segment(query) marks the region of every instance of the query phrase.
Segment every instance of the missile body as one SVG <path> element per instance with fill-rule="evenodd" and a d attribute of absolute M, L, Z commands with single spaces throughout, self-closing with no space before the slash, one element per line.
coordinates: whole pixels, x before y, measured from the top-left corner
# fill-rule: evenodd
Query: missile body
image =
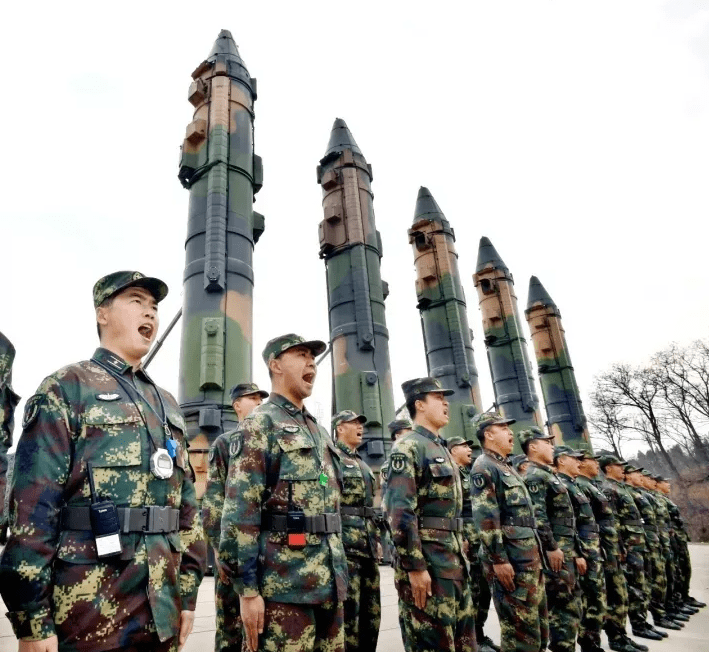
<path fill-rule="evenodd" d="M 537 277 L 532 276 L 530 280 L 528 302 L 525 314 L 532 336 L 538 368 L 539 377 L 547 416 L 550 433 L 555 435 L 557 444 L 563 444 L 592 451 L 587 423 L 569 354 L 561 319 L 561 313 Z"/>
<path fill-rule="evenodd" d="M 181 155 L 179 179 L 190 192 L 185 262 L 179 389 L 179 401 L 187 421 L 191 460 L 197 477 L 196 488 L 199 497 L 204 490 L 207 466 L 206 454 L 212 441 L 220 434 L 236 424 L 229 393 L 232 385 L 250 381 L 252 376 L 252 294 L 254 281 L 252 263 L 254 245 L 264 230 L 264 217 L 253 210 L 254 195 L 262 186 L 262 163 L 253 151 L 253 127 L 256 80 L 250 77 L 229 31 L 222 30 L 209 56 L 193 73 L 188 98 L 195 109 L 193 121 L 188 125 Z"/>
<path fill-rule="evenodd" d="M 539 409 L 539 402 L 534 385 L 534 379 L 518 312 L 513 276 L 488 238 L 483 237 L 480 242 L 476 272 L 473 277 L 477 289 L 496 404 L 505 417 L 517 420 L 510 428 L 516 433 L 531 426 L 541 427 L 543 422 Z M 521 450 L 517 441 L 515 450 Z"/>
<path fill-rule="evenodd" d="M 408 233 L 413 252 L 416 271 L 416 291 L 422 326 L 429 376 L 439 379 L 443 387 L 453 389 L 456 393 L 448 397 L 450 422 L 442 431 L 444 437 L 460 436 L 467 440 L 477 441 L 470 418 L 482 410 L 482 403 L 472 345 L 472 333 L 468 323 L 466 300 L 459 273 L 454 231 L 427 188 L 421 187 L 418 194 L 413 224 Z"/>
<path fill-rule="evenodd" d="M 372 171 L 344 121 L 338 118 L 333 126 L 327 150 L 317 169 L 317 179 L 322 188 L 324 219 L 319 225 L 320 257 L 324 258 L 326 267 L 333 384 L 333 414 L 344 409 L 351 409 L 366 417 L 361 455 L 374 470 L 379 468 L 390 445 L 389 437 L 384 435 L 388 423 L 395 418 L 384 301 L 388 291 L 387 284 L 381 280 L 380 262 L 382 254 L 381 237 L 376 228 L 371 187 Z"/>

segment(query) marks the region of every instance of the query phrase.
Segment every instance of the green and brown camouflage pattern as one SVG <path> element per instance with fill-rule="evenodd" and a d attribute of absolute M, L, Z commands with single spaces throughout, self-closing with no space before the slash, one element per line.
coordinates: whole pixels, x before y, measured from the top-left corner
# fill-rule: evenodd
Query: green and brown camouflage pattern
<path fill-rule="evenodd" d="M 473 463 L 471 485 L 474 524 L 480 536 L 480 557 L 501 627 L 501 648 L 506 651 L 535 652 L 544 649 L 549 633 L 540 543 L 535 529 L 528 524 L 534 523 L 534 507 L 523 479 L 503 457 L 492 451 L 485 450 Z M 504 589 L 494 573 L 492 565 L 510 562 L 514 570 L 515 590 L 511 592 Z M 522 522 L 528 525 L 513 524 Z"/>
<path fill-rule="evenodd" d="M 578 555 L 578 544 L 576 536 L 574 511 L 568 491 L 553 471 L 552 467 L 530 460 L 524 479 L 534 506 L 535 518 L 540 539 L 545 552 L 561 549 L 564 554 L 564 562 L 560 572 L 544 569 L 545 583 L 549 621 L 550 649 L 568 652 L 575 652 L 576 638 L 581 616 L 581 599 L 575 560 Z M 523 431 L 520 435 L 522 439 L 544 437 L 546 433 L 540 432 Z"/>
<path fill-rule="evenodd" d="M 288 484 L 292 485 L 293 503 L 308 516 L 339 512 L 342 477 L 338 455 L 327 433 L 305 409 L 301 410 L 279 394 L 273 395 L 239 425 L 231 451 L 223 510 L 219 557 L 231 581 L 237 583 L 239 593 L 247 596 L 262 595 L 267 602 L 302 603 L 320 604 L 335 597 L 344 603 L 347 589 L 346 557 L 340 533 L 323 534 L 309 533 L 305 535 L 307 546 L 303 549 L 288 547 L 286 533 L 262 529 L 263 513 L 287 514 L 288 508 Z M 323 473 L 327 476 L 325 486 L 320 484 L 321 464 Z"/>
<path fill-rule="evenodd" d="M 91 360 L 69 365 L 46 378 L 26 404 L 23 433 L 18 444 L 10 496 L 10 537 L 0 562 L 0 590 L 17 637 L 38 640 L 58 634 L 62 650 L 110 650 L 127 645 L 142 631 L 154 631 L 162 642 L 178 635 L 181 610 L 194 610 L 206 559 L 206 548 L 186 450 L 185 423 L 174 397 L 161 389 L 170 431 L 179 445 L 171 478 L 159 480 L 151 473 L 149 459 L 155 447 L 167 447 L 161 420 L 139 400 L 133 401 L 124 386 L 94 361 L 109 365 L 128 382 L 132 380 L 158 413 L 161 409 L 152 382 L 141 370 L 133 374 L 129 365 L 105 349 L 98 349 Z M 163 534 L 121 533 L 121 561 L 98 559 L 92 531 L 63 529 L 60 518 L 61 506 L 88 506 L 91 501 L 86 462 L 92 462 L 97 496 L 112 499 L 118 507 L 166 506 L 180 510 L 179 531 Z"/>
<path fill-rule="evenodd" d="M 148 277 L 137 271 L 118 271 L 107 275 L 98 280 L 93 287 L 93 299 L 94 307 L 97 308 L 108 298 L 130 287 L 136 286 L 145 288 L 150 292 L 158 303 L 164 299 L 168 293 L 168 287 L 164 282 L 156 278 Z"/>
<path fill-rule="evenodd" d="M 557 444 L 564 444 L 592 452 L 587 422 L 569 353 L 562 324 L 560 311 L 536 276 L 532 276 L 530 280 L 527 308 L 525 314 L 530 330 L 535 352 L 539 377 L 549 430 L 555 436 Z"/>
<path fill-rule="evenodd" d="M 8 469 L 8 451 L 12 444 L 12 438 L 14 426 L 14 412 L 20 398 L 12 389 L 12 368 L 15 355 L 15 349 L 11 342 L 0 331 L 0 538 L 2 538 L 7 519 L 5 512 L 6 481 Z"/>
<path fill-rule="evenodd" d="M 230 32 L 222 29 L 209 56 L 193 73 L 188 98 L 195 110 L 193 121 L 188 125 L 181 153 L 179 179 L 190 192 L 183 293 L 182 332 L 178 398 L 186 418 L 191 459 L 196 475 L 197 495 L 202 496 L 207 478 L 207 452 L 218 435 L 236 426 L 229 391 L 232 386 L 252 378 L 252 297 L 254 281 L 252 262 L 254 245 L 264 231 L 264 217 L 253 210 L 254 196 L 262 186 L 262 162 L 254 153 L 254 103 L 256 99 L 256 80 L 250 77 Z"/>
<path fill-rule="evenodd" d="M 347 560 L 348 572 L 348 594 L 344 604 L 344 611 L 345 645 L 347 652 L 373 652 L 377 647 L 381 618 L 381 597 L 379 563 L 377 559 L 352 556 L 348 554 Z"/>
<path fill-rule="evenodd" d="M 388 286 L 381 278 L 380 264 L 382 253 L 381 237 L 376 227 L 371 186 L 372 170 L 343 120 L 338 118 L 333 125 L 327 151 L 317 167 L 317 181 L 322 186 L 324 219 L 319 226 L 320 255 L 326 266 L 333 385 L 332 414 L 349 409 L 366 416 L 361 456 L 374 471 L 379 469 L 391 444 L 386 432 L 386 426 L 395 416 L 394 402 L 384 301 L 388 293 Z"/>
<path fill-rule="evenodd" d="M 474 447 L 480 448 L 472 430 L 470 419 L 482 410 L 482 402 L 472 342 L 473 335 L 468 323 L 466 299 L 458 267 L 458 256 L 455 246 L 455 232 L 428 189 L 422 186 L 418 193 L 412 228 L 408 229 L 409 242 L 412 246 L 416 276 L 416 290 L 429 376 L 439 379 L 444 387 L 455 389 L 455 394 L 449 397 L 449 423 L 440 431 L 443 438 L 458 436 L 468 439 L 475 439 Z"/>
<path fill-rule="evenodd" d="M 202 524 L 208 543 L 215 551 L 215 557 L 218 558 L 219 543 L 221 535 L 221 523 L 226 483 L 229 465 L 229 453 L 231 446 L 235 444 L 238 430 L 234 429 L 219 436 L 212 445 L 209 454 L 209 467 L 207 484 L 201 503 Z M 240 651 L 242 647 L 243 635 L 239 596 L 234 584 L 222 580 L 215 568 L 215 618 L 216 622 L 215 643 L 215 652 Z"/>
<path fill-rule="evenodd" d="M 665 608 L 667 587 L 667 580 L 665 559 L 667 552 L 663 540 L 662 525 L 664 516 L 661 509 L 651 491 L 643 488 L 637 489 L 647 500 L 649 507 L 645 507 L 645 502 L 641 503 L 640 509 L 646 531 L 646 564 L 649 569 L 650 586 L 649 609 L 655 621 L 666 617 L 667 613 Z"/>
<path fill-rule="evenodd" d="M 543 427 L 543 421 L 535 388 L 534 377 L 529 360 L 527 346 L 518 312 L 513 276 L 488 238 L 482 236 L 479 247 L 476 272 L 473 276 L 474 284 L 477 289 L 489 364 L 492 378 L 496 407 L 506 418 L 515 419 L 517 423 L 511 428 L 515 434 L 532 426 Z M 515 452 L 521 452 L 520 444 L 515 437 Z"/>

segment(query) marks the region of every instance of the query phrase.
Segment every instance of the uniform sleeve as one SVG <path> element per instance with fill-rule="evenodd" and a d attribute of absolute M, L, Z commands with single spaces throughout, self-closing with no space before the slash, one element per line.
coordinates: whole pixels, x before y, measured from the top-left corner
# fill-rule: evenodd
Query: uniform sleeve
<path fill-rule="evenodd" d="M 550 518 L 548 514 L 547 503 L 553 498 L 549 495 L 547 483 L 542 478 L 535 475 L 530 476 L 528 475 L 523 478 L 528 488 L 528 492 L 531 498 L 534 511 L 534 515 L 540 540 L 545 551 L 553 551 L 558 549 L 558 545 L 553 535 Z"/>
<path fill-rule="evenodd" d="M 259 595 L 258 567 L 259 543 L 261 528 L 261 510 L 267 486 L 268 437 L 263 423 L 253 418 L 247 420 L 233 436 L 234 445 L 230 455 L 221 526 L 222 536 L 219 545 L 219 558 L 239 593 L 247 597 Z"/>
<path fill-rule="evenodd" d="M 218 550 L 221 532 L 221 522 L 228 467 L 229 447 L 226 437 L 221 436 L 213 443 L 209 456 L 208 479 L 202 502 L 202 521 L 205 534 L 209 543 L 214 549 Z"/>
<path fill-rule="evenodd" d="M 492 564 L 510 563 L 505 549 L 501 524 L 500 512 L 495 485 L 488 470 L 479 470 L 473 469 L 473 474 L 471 480 L 471 489 L 474 524 L 480 535 L 481 551 L 481 558 Z"/>
<path fill-rule="evenodd" d="M 385 497 L 385 510 L 394 544 L 400 561 L 401 568 L 407 571 L 426 570 L 427 566 L 422 550 L 417 513 L 418 502 L 417 491 L 417 475 L 415 447 L 407 440 L 393 450 L 389 462 L 389 472 Z"/>
<path fill-rule="evenodd" d="M 75 425 L 70 408 L 59 383 L 50 376 L 41 384 L 36 394 L 28 400 L 25 413 L 27 425 L 20 438 L 16 453 L 14 470 L 9 499 L 9 515 L 10 535 L 0 563 L 0 585 L 3 599 L 9 610 L 8 615 L 17 639 L 42 640 L 55 634 L 52 603 L 52 565 L 57 549 L 60 523 L 59 518 L 65 485 L 70 470 L 72 430 Z"/>

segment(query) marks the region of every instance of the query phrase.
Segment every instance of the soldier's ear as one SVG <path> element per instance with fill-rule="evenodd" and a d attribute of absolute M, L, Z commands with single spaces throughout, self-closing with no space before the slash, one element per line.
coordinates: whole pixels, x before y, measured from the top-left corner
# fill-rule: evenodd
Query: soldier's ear
<path fill-rule="evenodd" d="M 270 376 L 272 377 L 277 374 L 281 374 L 280 363 L 279 358 L 274 358 L 268 362 L 268 367 Z"/>

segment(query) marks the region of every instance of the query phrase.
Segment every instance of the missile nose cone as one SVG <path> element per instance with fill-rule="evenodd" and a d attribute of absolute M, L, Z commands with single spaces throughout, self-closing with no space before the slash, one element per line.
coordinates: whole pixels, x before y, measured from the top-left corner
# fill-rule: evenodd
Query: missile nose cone
<path fill-rule="evenodd" d="M 355 153 L 363 155 L 346 124 L 343 119 L 337 118 L 333 125 L 325 156 L 335 152 L 339 152 L 349 148 Z"/>
<path fill-rule="evenodd" d="M 509 270 L 491 242 L 487 237 L 483 236 L 480 241 L 477 263 L 476 272 L 480 272 L 486 267 L 491 265 L 508 273 Z"/>
<path fill-rule="evenodd" d="M 240 59 L 238 48 L 229 30 L 221 30 L 208 58 L 218 55 L 231 55 Z"/>
<path fill-rule="evenodd" d="M 414 217 L 414 223 L 415 223 L 422 219 L 437 220 L 445 220 L 445 216 L 430 192 L 427 188 L 422 186 L 419 190 L 416 203 Z"/>
<path fill-rule="evenodd" d="M 528 295 L 528 300 L 527 309 L 531 308 L 536 303 L 540 303 L 545 306 L 550 306 L 556 308 L 556 305 L 544 287 L 536 276 L 531 276 L 530 281 Z"/>

